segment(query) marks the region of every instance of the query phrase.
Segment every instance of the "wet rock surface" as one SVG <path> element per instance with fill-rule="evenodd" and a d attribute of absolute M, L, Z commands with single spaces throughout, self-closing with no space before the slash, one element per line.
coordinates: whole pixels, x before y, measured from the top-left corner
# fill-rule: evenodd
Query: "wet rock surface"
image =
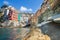
<path fill-rule="evenodd" d="M 41 27 L 42 32 L 45 34 L 49 35 L 51 39 L 52 40 L 60 40 L 60 24 L 58 23 L 51 22 L 51 23 L 46 24 L 42 26 Z"/>

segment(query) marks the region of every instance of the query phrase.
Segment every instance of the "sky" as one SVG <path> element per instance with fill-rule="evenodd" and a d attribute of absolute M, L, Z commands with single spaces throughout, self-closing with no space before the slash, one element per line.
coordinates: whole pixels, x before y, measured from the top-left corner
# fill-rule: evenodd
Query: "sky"
<path fill-rule="evenodd" d="M 0 0 L 0 7 L 5 3 L 14 7 L 18 10 L 23 11 L 27 11 L 30 12 L 28 11 L 35 12 L 40 8 L 42 3 L 43 3 L 43 0 Z"/>

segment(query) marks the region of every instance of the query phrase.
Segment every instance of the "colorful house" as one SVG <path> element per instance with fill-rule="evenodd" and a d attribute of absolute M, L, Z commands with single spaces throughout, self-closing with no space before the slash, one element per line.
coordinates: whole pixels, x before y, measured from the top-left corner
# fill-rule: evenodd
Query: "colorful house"
<path fill-rule="evenodd" d="M 22 14 L 20 13 L 18 13 L 18 21 L 22 20 L 21 19 Z"/>
<path fill-rule="evenodd" d="M 18 20 L 18 12 L 12 7 L 10 7 L 9 12 L 9 20 L 19 21 Z"/>

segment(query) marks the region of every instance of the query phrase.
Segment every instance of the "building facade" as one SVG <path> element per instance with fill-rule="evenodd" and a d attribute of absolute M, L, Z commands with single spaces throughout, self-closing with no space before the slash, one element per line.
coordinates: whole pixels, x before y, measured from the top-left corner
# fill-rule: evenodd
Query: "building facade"
<path fill-rule="evenodd" d="M 31 14 L 27 13 L 19 13 L 18 18 L 20 19 L 18 20 L 21 26 L 24 26 L 28 24 L 29 22 L 28 21 L 31 16 Z M 19 17 L 19 15 L 20 15 L 20 16 Z"/>

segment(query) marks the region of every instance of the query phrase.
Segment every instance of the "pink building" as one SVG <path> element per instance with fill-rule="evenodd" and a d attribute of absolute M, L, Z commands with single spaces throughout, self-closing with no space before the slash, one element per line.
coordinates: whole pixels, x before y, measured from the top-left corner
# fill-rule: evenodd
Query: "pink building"
<path fill-rule="evenodd" d="M 18 21 L 18 13 L 13 7 L 9 9 L 9 15 L 8 13 L 9 17 L 9 20 L 13 20 Z"/>

